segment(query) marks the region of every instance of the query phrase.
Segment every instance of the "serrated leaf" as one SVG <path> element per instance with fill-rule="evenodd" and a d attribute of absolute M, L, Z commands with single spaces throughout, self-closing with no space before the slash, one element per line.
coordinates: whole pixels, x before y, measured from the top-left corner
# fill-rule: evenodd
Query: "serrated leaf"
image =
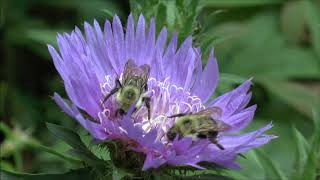
<path fill-rule="evenodd" d="M 198 7 L 199 1 L 197 0 L 190 0 L 189 3 L 185 3 L 189 1 L 182 1 L 184 2 L 179 4 L 183 4 L 183 7 L 179 8 L 177 17 L 178 15 L 177 21 L 176 23 L 179 28 L 178 29 L 180 34 L 179 35 L 179 42 L 182 43 L 185 38 L 190 35 L 192 35 L 195 29 L 196 21 L 196 19 L 199 13 L 199 9 Z"/>
<path fill-rule="evenodd" d="M 166 5 L 162 2 L 160 2 L 157 7 L 157 9 L 155 15 L 155 22 L 157 22 L 157 27 L 156 25 L 157 33 L 159 33 L 162 27 L 163 26 L 167 25 L 166 21 L 167 13 L 166 15 L 167 9 Z"/>
<path fill-rule="evenodd" d="M 266 179 L 273 179 L 282 180 L 286 180 L 288 179 L 285 175 L 284 173 L 276 163 L 266 154 L 261 150 L 256 150 L 256 152 L 258 156 L 259 161 L 262 166 L 265 170 Z"/>
<path fill-rule="evenodd" d="M 113 168 L 112 177 L 113 180 L 120 180 L 124 178 L 125 177 L 129 176 L 133 176 L 134 175 L 130 173 L 124 170 L 125 169 L 118 168 L 114 166 Z"/>
<path fill-rule="evenodd" d="M 168 1 L 168 3 L 167 1 L 165 5 L 166 7 L 166 20 L 169 32 L 172 32 L 174 28 L 176 17 L 176 12 L 177 14 L 176 10 L 175 1 Z"/>
<path fill-rule="evenodd" d="M 192 180 L 196 179 L 201 180 L 213 180 L 211 179 L 218 180 L 234 180 L 231 178 L 226 176 L 214 174 L 198 174 L 200 175 L 186 176 L 179 176 L 179 179 L 188 180 Z"/>
<path fill-rule="evenodd" d="M 61 174 L 32 174 L 22 173 L 8 172 L 10 171 L 1 170 L 0 177 L 1 180 L 55 180 L 59 179 L 60 180 L 84 180 L 91 179 L 93 178 L 88 169 L 79 169 L 75 170 L 72 170 L 68 172 Z"/>
<path fill-rule="evenodd" d="M 319 101 L 320 103 L 320 97 L 319 97 L 311 92 L 307 89 L 297 84 L 285 81 L 281 81 L 273 79 L 265 78 L 257 78 L 256 80 L 260 83 L 270 92 L 277 96 L 282 100 L 307 116 L 311 118 L 312 118 L 312 108 L 315 107 L 320 107 Z"/>

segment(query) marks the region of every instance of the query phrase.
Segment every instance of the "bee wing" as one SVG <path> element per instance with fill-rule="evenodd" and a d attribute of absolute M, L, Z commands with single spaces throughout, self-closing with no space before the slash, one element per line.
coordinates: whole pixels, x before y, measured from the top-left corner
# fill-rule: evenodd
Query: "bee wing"
<path fill-rule="evenodd" d="M 211 124 L 203 124 L 198 126 L 196 131 L 199 132 L 208 132 L 210 130 L 214 130 Z"/>
<path fill-rule="evenodd" d="M 222 109 L 218 107 L 209 107 L 203 110 L 193 114 L 194 115 L 209 116 L 215 118 L 213 119 L 218 119 L 222 114 Z"/>
<path fill-rule="evenodd" d="M 148 79 L 150 75 L 150 66 L 146 64 L 139 66 L 139 69 L 142 71 L 140 72 L 142 77 L 143 77 L 144 82 L 146 82 Z"/>
<path fill-rule="evenodd" d="M 218 120 L 215 120 L 216 124 L 213 128 L 215 129 L 213 130 L 220 132 L 228 130 L 232 127 L 231 126 L 227 124 L 222 121 Z"/>
<path fill-rule="evenodd" d="M 129 59 L 126 63 L 124 68 L 123 77 L 124 82 L 130 78 L 132 75 L 133 77 L 134 71 L 134 69 L 137 69 L 137 65 L 134 63 L 132 59 Z"/>

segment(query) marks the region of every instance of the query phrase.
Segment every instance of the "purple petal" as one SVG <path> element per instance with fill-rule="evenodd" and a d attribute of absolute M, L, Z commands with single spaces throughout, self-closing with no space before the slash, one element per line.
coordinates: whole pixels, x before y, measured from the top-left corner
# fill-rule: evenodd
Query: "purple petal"
<path fill-rule="evenodd" d="M 213 50 L 211 50 L 209 57 L 208 62 L 201 76 L 200 80 L 196 81 L 194 86 L 192 90 L 193 94 L 197 95 L 200 99 L 201 97 L 202 102 L 206 102 L 210 97 L 214 91 L 218 82 L 219 71 L 218 68 L 217 62 L 214 56 Z"/>
<path fill-rule="evenodd" d="M 160 33 L 157 39 L 155 49 L 156 47 L 156 52 L 159 52 L 162 56 L 164 49 L 167 38 L 167 30 L 168 29 L 164 28 L 160 31 Z"/>
<path fill-rule="evenodd" d="M 145 37 L 145 20 L 143 15 L 141 14 L 139 17 L 136 32 L 136 42 L 137 54 L 136 58 L 137 58 L 136 62 L 139 64 L 143 64 L 145 60 L 145 50 L 146 52 L 145 45 L 146 42 Z"/>
<path fill-rule="evenodd" d="M 63 99 L 56 93 L 55 92 L 53 99 L 54 97 L 55 102 L 59 105 L 62 110 L 70 116 L 76 119 L 94 138 L 98 139 L 103 140 L 107 138 L 107 135 L 99 124 L 94 123 L 88 120 L 83 118 L 83 117 L 74 105 L 73 108 L 69 108 L 71 107 L 65 103 Z"/>
<path fill-rule="evenodd" d="M 174 61 L 177 45 L 178 39 L 176 31 L 174 31 L 165 53 L 163 59 L 161 63 L 162 64 L 161 69 L 164 73 L 166 77 L 169 77 L 171 74 L 172 69 L 173 71 L 174 65 Z"/>
<path fill-rule="evenodd" d="M 261 136 L 264 132 L 273 127 L 271 123 L 255 131 L 248 133 L 240 135 L 236 135 L 222 136 L 219 140 L 220 143 L 227 149 L 235 148 L 236 149 L 240 149 L 241 147 L 245 147 L 252 142 L 257 138 Z M 267 135 L 266 137 L 268 137 Z"/>
<path fill-rule="evenodd" d="M 149 152 L 146 156 L 146 159 L 144 163 L 143 168 L 142 170 L 144 171 L 150 168 L 157 168 L 159 167 L 167 161 L 165 160 L 161 157 L 155 157 L 150 153 Z"/>
<path fill-rule="evenodd" d="M 116 57 L 116 52 L 114 47 L 115 45 L 114 38 L 110 22 L 107 20 L 106 20 L 104 25 L 104 29 L 106 45 L 107 48 L 106 49 L 108 58 L 114 70 L 117 74 L 120 74 L 120 71 L 122 71 L 121 67 L 119 67 Z"/>
<path fill-rule="evenodd" d="M 145 134 L 143 138 L 143 142 L 141 142 L 141 144 L 147 146 L 147 147 L 151 145 L 156 141 L 157 135 L 157 129 L 153 129 L 151 130 L 146 134 Z"/>
<path fill-rule="evenodd" d="M 277 138 L 277 136 L 271 135 L 261 135 L 261 136 L 252 141 L 246 145 L 241 146 L 237 152 L 239 153 L 243 153 L 255 148 L 259 147 L 270 142 L 270 140 Z"/>
<path fill-rule="evenodd" d="M 131 12 L 128 18 L 126 31 L 125 38 L 125 43 L 126 49 L 127 59 L 135 59 L 136 57 L 135 41 L 135 37 L 134 32 L 135 34 L 134 28 L 134 24 L 132 15 Z"/>
<path fill-rule="evenodd" d="M 186 152 L 184 151 L 189 148 L 192 143 L 192 138 L 188 137 L 184 138 L 181 140 L 173 142 L 173 146 L 172 147 L 176 152 L 178 155 L 184 153 L 182 152 Z"/>
<path fill-rule="evenodd" d="M 152 61 L 154 56 L 155 50 L 155 25 L 154 18 L 151 18 L 150 22 L 149 29 L 146 41 L 146 46 L 145 48 L 147 49 L 146 54 L 146 58 L 145 62 L 148 64 L 152 64 L 149 62 Z"/>
<path fill-rule="evenodd" d="M 231 129 L 224 131 L 227 132 L 232 132 L 240 130 L 248 126 L 252 120 L 253 119 L 256 108 L 256 105 L 254 105 L 236 114 L 231 116 L 231 117 L 225 119 L 221 118 L 221 120 L 231 126 Z"/>
<path fill-rule="evenodd" d="M 243 108 L 243 106 L 247 104 L 249 100 L 248 97 L 247 93 L 250 88 L 252 84 L 251 79 L 249 79 L 235 89 L 215 99 L 209 106 L 217 106 L 223 109 L 223 117 L 226 118 L 230 116 L 237 111 L 242 110 L 239 108 Z M 248 96 L 251 97 L 251 96 L 252 95 Z"/>
<path fill-rule="evenodd" d="M 123 69 L 124 65 L 125 64 L 127 60 L 123 59 L 127 56 L 125 56 L 125 52 L 126 52 L 124 48 L 124 33 L 123 31 L 121 22 L 118 16 L 114 16 L 113 22 L 112 26 L 114 39 L 115 51 L 115 56 L 117 60 L 117 63 L 120 64 L 121 69 Z"/>

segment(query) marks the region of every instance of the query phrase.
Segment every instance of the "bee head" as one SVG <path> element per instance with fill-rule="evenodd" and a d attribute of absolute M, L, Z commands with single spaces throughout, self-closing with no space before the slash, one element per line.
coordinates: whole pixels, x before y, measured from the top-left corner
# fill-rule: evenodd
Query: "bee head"
<path fill-rule="evenodd" d="M 173 141 L 178 134 L 178 132 L 176 128 L 174 127 L 172 127 L 172 129 L 171 127 L 167 133 L 167 138 L 171 141 Z"/>

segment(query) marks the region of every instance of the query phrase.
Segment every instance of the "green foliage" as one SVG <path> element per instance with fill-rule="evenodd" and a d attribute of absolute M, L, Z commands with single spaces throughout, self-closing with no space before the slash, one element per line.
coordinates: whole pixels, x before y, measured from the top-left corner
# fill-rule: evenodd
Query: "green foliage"
<path fill-rule="evenodd" d="M 0 123 L 0 132 L 1 132 L 5 135 L 6 139 L 2 143 L 0 147 L 1 147 L 1 155 L 0 153 L 1 158 L 7 157 L 13 154 L 15 157 L 17 166 L 21 166 L 19 161 L 20 157 L 20 153 L 23 149 L 23 148 L 27 147 L 41 151 L 43 151 L 54 155 L 72 163 L 79 163 L 79 161 L 70 157 L 66 156 L 62 153 L 54 150 L 41 144 L 35 139 L 31 137 L 28 133 L 18 128 L 12 130 L 7 126 L 3 123 Z M 12 169 L 10 168 L 3 168 L 6 169 Z"/>
<path fill-rule="evenodd" d="M 161 1 L 153 0 L 150 1 L 146 0 L 131 0 L 130 5 L 134 16 L 137 17 L 142 13 L 147 19 L 154 17 L 156 22 L 157 32 L 159 32 L 163 26 L 167 27 L 170 35 L 175 29 L 179 34 L 179 41 L 180 43 L 188 36 L 193 34 L 197 28 L 197 21 L 196 19 L 199 13 L 201 8 L 198 0 L 186 0 L 188 1 L 180 0 L 159 0 Z"/>
<path fill-rule="evenodd" d="M 1 170 L 0 176 L 2 180 L 45 180 L 58 180 L 56 179 L 63 180 L 85 180 L 90 179 L 93 177 L 90 175 L 90 171 L 87 169 L 78 169 L 76 170 L 72 170 L 68 172 L 60 174 L 34 174 L 18 173 Z"/>
<path fill-rule="evenodd" d="M 242 171 L 225 170 L 220 172 L 208 170 L 202 173 L 188 172 L 186 179 L 227 179 L 231 177 L 235 179 L 319 179 L 320 159 L 320 120 L 319 116 L 320 94 L 320 0 L 287 1 L 283 0 L 143 0 L 116 1 L 92 0 L 58 0 L 54 1 L 2 0 L 0 4 L 0 53 L 2 61 L 1 70 L 0 97 L 0 131 L 5 137 L 1 144 L 1 179 L 89 179 L 93 177 L 123 179 L 133 177 L 131 172 L 124 168 L 112 164 L 110 160 L 113 152 L 119 152 L 118 146 L 110 143 L 104 147 L 92 145 L 90 136 L 78 127 L 75 122 L 65 115 L 49 97 L 54 91 L 64 94 L 63 85 L 54 68 L 46 44 L 56 45 L 56 33 L 69 32 L 77 25 L 81 30 L 84 21 L 92 22 L 96 18 L 101 25 L 106 18 L 112 19 L 115 14 L 119 15 L 124 25 L 128 14 L 132 12 L 136 21 L 141 12 L 147 20 L 154 16 L 158 33 L 163 26 L 167 26 L 169 37 L 175 29 L 179 35 L 179 44 L 189 35 L 193 36 L 194 45 L 201 48 L 204 57 L 203 64 L 205 64 L 210 49 L 214 46 L 221 74 L 216 96 L 232 89 L 247 79 L 253 77 L 253 102 L 259 106 L 255 120 L 245 132 L 272 121 L 275 126 L 270 132 L 281 136 L 258 152 L 252 151 L 245 154 L 246 159 L 239 158 L 238 162 L 244 167 Z M 154 178 L 168 178 L 168 174 L 153 172 L 146 172 L 145 177 Z M 35 174 L 20 174 L 11 172 L 30 172 Z M 52 136 L 49 131 L 53 133 L 58 139 Z M 294 150 L 288 148 L 291 144 Z M 81 169 L 69 171 L 77 168 Z"/>
<path fill-rule="evenodd" d="M 258 0 L 260 1 L 252 0 L 244 0 L 240 1 L 236 0 L 227 0 L 223 1 L 217 0 L 200 0 L 201 2 L 204 6 L 219 7 L 243 7 L 258 6 L 280 4 L 284 2 L 284 0 Z"/>
<path fill-rule="evenodd" d="M 284 175 L 284 173 L 274 161 L 270 159 L 270 157 L 262 151 L 260 150 L 255 151 L 257 152 L 259 159 L 260 162 L 265 171 L 265 179 L 274 179 L 285 180 L 289 179 Z"/>
<path fill-rule="evenodd" d="M 295 108 L 311 118 L 312 118 L 312 108 L 315 107 L 320 107 L 320 97 L 310 92 L 305 88 L 297 84 L 296 84 L 289 82 L 282 81 L 271 79 L 258 79 L 258 83 L 259 81 L 267 90 L 276 95 L 282 100 Z"/>
<path fill-rule="evenodd" d="M 96 157 L 86 146 L 82 141 L 79 135 L 73 131 L 69 129 L 62 126 L 57 125 L 49 123 L 47 123 L 47 126 L 49 130 L 50 131 L 56 136 L 67 143 L 69 145 L 73 148 L 69 151 L 74 155 L 75 155 L 90 165 L 95 165 L 104 164 L 104 162 Z"/>

